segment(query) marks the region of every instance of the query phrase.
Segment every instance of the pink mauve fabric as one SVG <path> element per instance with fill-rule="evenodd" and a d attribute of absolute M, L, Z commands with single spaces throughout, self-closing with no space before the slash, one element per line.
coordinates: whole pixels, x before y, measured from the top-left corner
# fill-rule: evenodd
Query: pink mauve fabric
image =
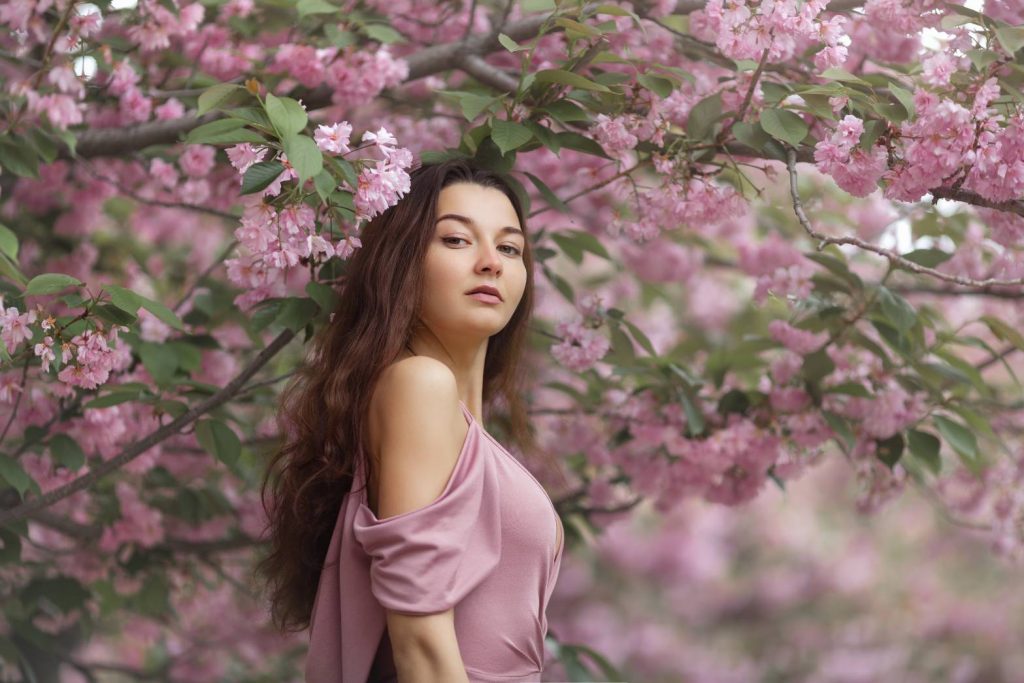
<path fill-rule="evenodd" d="M 557 544 L 562 525 L 545 490 L 528 470 L 479 425 L 467 407 L 459 402 L 470 427 L 452 474 L 439 497 L 422 508 L 379 520 L 367 505 L 362 466 L 357 466 L 351 492 L 345 495 L 328 550 L 313 610 L 305 675 L 307 683 L 365 683 L 373 672 L 373 681 L 395 681 L 386 629 L 385 608 L 409 614 L 428 614 L 454 608 L 455 628 L 460 651 L 470 681 L 512 683 L 540 680 L 544 662 L 544 641 L 548 626 L 545 611 L 558 575 L 564 544 Z"/>

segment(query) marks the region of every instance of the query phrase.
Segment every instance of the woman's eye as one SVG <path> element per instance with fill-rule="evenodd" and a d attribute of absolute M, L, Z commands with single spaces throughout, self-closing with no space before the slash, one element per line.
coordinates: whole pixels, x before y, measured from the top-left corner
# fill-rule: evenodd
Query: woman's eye
<path fill-rule="evenodd" d="M 499 249 L 500 248 L 504 248 L 512 250 L 505 253 L 509 253 L 511 255 L 521 255 L 521 250 L 517 247 L 510 245 L 500 245 Z M 442 241 L 447 244 L 453 244 L 448 240 L 465 241 L 465 239 L 460 237 L 454 236 L 442 237 Z"/>

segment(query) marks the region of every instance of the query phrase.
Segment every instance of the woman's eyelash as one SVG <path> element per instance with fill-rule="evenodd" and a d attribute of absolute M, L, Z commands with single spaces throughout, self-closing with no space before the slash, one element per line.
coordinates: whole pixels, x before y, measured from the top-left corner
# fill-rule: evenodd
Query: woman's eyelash
<path fill-rule="evenodd" d="M 441 238 L 443 242 L 448 243 L 447 240 L 458 240 L 467 241 L 463 238 L 454 236 L 452 236 Z M 521 254 L 521 250 L 513 245 L 499 245 L 501 246 L 508 247 L 514 250 L 515 255 Z"/>

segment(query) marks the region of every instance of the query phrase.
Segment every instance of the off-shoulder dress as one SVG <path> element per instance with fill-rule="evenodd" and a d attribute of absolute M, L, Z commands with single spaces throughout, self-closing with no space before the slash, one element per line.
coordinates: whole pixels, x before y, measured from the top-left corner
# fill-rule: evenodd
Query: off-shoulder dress
<path fill-rule="evenodd" d="M 386 624 L 385 608 L 409 614 L 428 614 L 454 608 L 455 630 L 462 659 L 471 682 L 517 683 L 540 680 L 544 664 L 544 642 L 548 627 L 545 611 L 557 578 L 564 548 L 562 524 L 547 493 L 534 476 L 481 426 L 463 402 L 459 401 L 469 428 L 453 471 L 442 493 L 427 506 L 380 520 L 367 505 L 365 477 L 361 464 L 356 468 L 352 489 L 343 499 L 322 572 L 312 615 L 305 675 L 307 683 L 380 683 L 396 680 Z"/>

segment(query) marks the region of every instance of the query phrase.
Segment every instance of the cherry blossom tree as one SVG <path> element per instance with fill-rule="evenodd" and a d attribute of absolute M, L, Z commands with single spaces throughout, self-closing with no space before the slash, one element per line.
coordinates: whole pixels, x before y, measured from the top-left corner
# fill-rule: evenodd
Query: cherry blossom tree
<path fill-rule="evenodd" d="M 647 508 L 667 519 L 692 500 L 732 507 L 800 486 L 796 479 L 823 460 L 842 460 L 857 493 L 849 514 L 881 511 L 907 490 L 983 537 L 997 558 L 1024 558 L 1024 407 L 1020 382 L 1024 279 L 1024 8 L 1009 0 L 735 0 L 628 2 L 333 3 L 328 0 L 135 1 L 11 0 L 0 6 L 0 222 L 0 680 L 94 680 L 105 672 L 179 680 L 296 679 L 305 639 L 273 633 L 249 574 L 265 528 L 257 486 L 274 434 L 273 399 L 314 332 L 328 321 L 362 224 L 403 197 L 414 164 L 464 156 L 506 175 L 526 204 L 539 284 L 532 365 L 543 368 L 531 401 L 541 444 L 561 455 L 573 488 L 551 493 L 567 523 L 569 550 L 592 547 L 612 516 Z M 550 650 L 577 675 L 613 675 L 602 655 L 581 642 L 560 642 L 555 628 Z"/>

